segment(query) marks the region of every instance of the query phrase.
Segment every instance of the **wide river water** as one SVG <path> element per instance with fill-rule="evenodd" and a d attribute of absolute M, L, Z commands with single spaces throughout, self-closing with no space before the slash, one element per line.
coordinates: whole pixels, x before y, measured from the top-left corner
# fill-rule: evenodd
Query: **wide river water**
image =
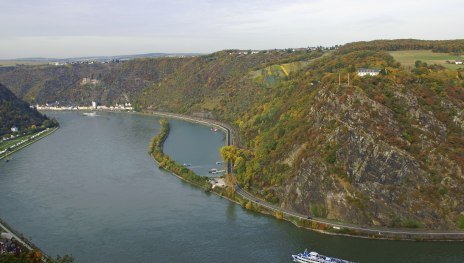
<path fill-rule="evenodd" d="M 464 262 L 464 243 L 388 241 L 322 235 L 267 216 L 247 211 L 240 206 L 212 194 L 208 194 L 159 169 L 147 153 L 150 138 L 159 131 L 158 117 L 120 113 L 101 113 L 96 117 L 86 117 L 77 112 L 47 112 L 60 121 L 61 127 L 57 132 L 15 154 L 10 162 L 0 161 L 0 217 L 28 237 L 49 255 L 72 254 L 77 262 L 285 262 L 291 262 L 290 254 L 309 248 L 324 254 L 360 262 Z M 165 143 L 165 151 L 181 163 L 189 163 L 199 174 L 207 174 L 220 158 L 219 149 L 225 140 L 221 132 L 214 133 L 207 127 L 182 121 L 170 120 L 172 132 Z"/>

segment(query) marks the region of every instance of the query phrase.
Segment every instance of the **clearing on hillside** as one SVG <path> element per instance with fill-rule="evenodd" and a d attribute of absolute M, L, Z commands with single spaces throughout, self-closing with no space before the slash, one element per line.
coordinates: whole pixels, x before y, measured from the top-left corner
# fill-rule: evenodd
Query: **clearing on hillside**
<path fill-rule="evenodd" d="M 429 64 L 436 64 L 441 65 L 450 69 L 464 68 L 464 65 L 458 65 L 454 64 L 454 60 L 461 60 L 464 58 L 461 54 L 461 56 L 452 55 L 447 53 L 436 53 L 429 50 L 407 50 L 403 51 L 392 51 L 388 53 L 393 56 L 395 60 L 401 63 L 405 67 L 414 67 L 415 61 L 420 60 Z M 448 61 L 452 63 L 448 63 Z"/>

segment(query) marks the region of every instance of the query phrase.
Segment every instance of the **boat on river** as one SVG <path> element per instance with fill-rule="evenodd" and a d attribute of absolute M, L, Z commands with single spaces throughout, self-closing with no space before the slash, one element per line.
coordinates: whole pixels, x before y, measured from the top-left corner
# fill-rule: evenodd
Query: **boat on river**
<path fill-rule="evenodd" d="M 96 112 L 92 112 L 88 113 L 87 112 L 83 113 L 84 116 L 93 117 L 97 116 Z"/>
<path fill-rule="evenodd" d="M 316 252 L 309 252 L 306 250 L 302 253 L 300 253 L 296 255 L 292 255 L 293 260 L 294 262 L 305 263 L 353 263 L 353 262 L 341 259 L 325 256 L 320 254 Z"/>

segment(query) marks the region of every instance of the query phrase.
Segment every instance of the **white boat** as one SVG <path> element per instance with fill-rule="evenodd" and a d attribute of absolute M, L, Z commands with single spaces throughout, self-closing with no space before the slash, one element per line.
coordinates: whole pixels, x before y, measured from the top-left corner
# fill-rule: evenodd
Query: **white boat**
<path fill-rule="evenodd" d="M 96 112 L 92 112 L 88 113 L 87 112 L 83 113 L 84 116 L 93 117 L 97 116 Z"/>
<path fill-rule="evenodd" d="M 292 255 L 292 258 L 294 262 L 305 263 L 353 263 L 353 262 L 341 259 L 330 257 L 325 256 L 317 253 L 318 252 L 309 252 L 306 250 L 302 253 L 300 253 L 296 255 Z"/>

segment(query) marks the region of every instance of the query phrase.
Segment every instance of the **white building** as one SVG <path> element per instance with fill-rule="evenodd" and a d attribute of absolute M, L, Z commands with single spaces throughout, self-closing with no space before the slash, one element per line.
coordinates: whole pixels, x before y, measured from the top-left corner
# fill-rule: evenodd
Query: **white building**
<path fill-rule="evenodd" d="M 93 109 L 97 109 L 97 102 L 93 101 L 92 102 L 92 107 Z"/>
<path fill-rule="evenodd" d="M 379 74 L 381 70 L 379 69 L 371 69 L 365 68 L 361 68 L 357 70 L 357 75 L 362 77 L 365 76 L 375 76 Z"/>
<path fill-rule="evenodd" d="M 18 132 L 19 131 L 18 127 L 14 126 L 11 128 L 12 133 L 13 132 Z"/>
<path fill-rule="evenodd" d="M 463 61 L 461 60 L 456 60 L 455 63 L 457 65 L 462 65 L 463 63 Z"/>

